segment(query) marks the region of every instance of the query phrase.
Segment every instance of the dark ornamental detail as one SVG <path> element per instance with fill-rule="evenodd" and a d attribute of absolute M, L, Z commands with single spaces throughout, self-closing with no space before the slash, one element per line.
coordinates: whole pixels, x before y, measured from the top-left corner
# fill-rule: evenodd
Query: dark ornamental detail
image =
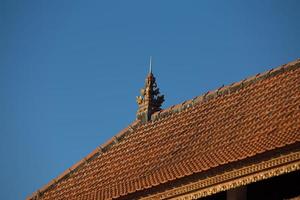
<path fill-rule="evenodd" d="M 157 86 L 155 78 L 153 75 L 151 69 L 148 75 L 145 82 L 145 86 L 140 92 L 141 96 L 137 96 L 136 99 L 139 107 L 137 113 L 137 119 L 139 119 L 143 121 L 143 122 L 150 121 L 151 119 L 151 115 L 156 112 L 161 110 L 161 106 L 164 101 L 164 95 L 160 95 L 159 89 Z"/>

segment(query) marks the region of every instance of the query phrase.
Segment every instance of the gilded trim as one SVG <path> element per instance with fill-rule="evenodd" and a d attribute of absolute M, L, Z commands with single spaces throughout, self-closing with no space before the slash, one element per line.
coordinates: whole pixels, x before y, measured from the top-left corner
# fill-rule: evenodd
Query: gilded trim
<path fill-rule="evenodd" d="M 193 106 L 198 103 L 204 102 L 221 95 L 229 94 L 258 81 L 266 79 L 288 71 L 294 70 L 300 68 L 300 58 L 294 61 L 280 66 L 276 68 L 251 77 L 249 77 L 239 82 L 233 83 L 227 86 L 222 86 L 216 90 L 205 93 L 204 95 L 198 96 L 193 99 L 191 99 L 180 104 L 175 105 L 168 108 L 155 113 L 151 117 L 151 123 L 173 114 L 181 112 Z M 132 133 L 136 128 L 146 124 L 139 120 L 135 120 L 131 125 L 121 131 L 114 137 L 102 145 L 97 148 L 90 154 L 83 159 L 78 162 L 64 172 L 52 181 L 25 199 L 29 200 L 34 199 L 39 195 L 42 195 L 53 187 L 59 182 L 63 180 L 69 176 L 75 171 L 79 170 L 83 165 L 93 159 L 94 157 L 99 156 L 104 152 L 106 152 L 114 145 L 123 139 L 127 135 Z"/>
<path fill-rule="evenodd" d="M 200 180 L 196 182 L 154 195 L 142 198 L 143 200 L 166 199 L 186 200 L 190 200 L 211 195 L 216 193 L 234 188 L 269 178 L 283 174 L 298 170 L 300 170 L 300 151 L 281 156 L 273 159 L 231 171 L 218 175 L 208 178 Z"/>

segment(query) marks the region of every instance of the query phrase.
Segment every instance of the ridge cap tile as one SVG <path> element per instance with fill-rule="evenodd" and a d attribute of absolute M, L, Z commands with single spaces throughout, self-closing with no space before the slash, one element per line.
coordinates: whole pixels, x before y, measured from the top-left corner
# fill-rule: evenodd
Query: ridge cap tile
<path fill-rule="evenodd" d="M 196 99 L 200 97 L 202 101 L 195 101 L 195 104 L 201 103 L 203 101 L 208 101 L 215 98 L 219 96 L 226 95 L 229 93 L 235 92 L 241 89 L 261 80 L 263 80 L 270 77 L 275 76 L 284 72 L 291 69 L 292 70 L 300 67 L 300 58 L 296 60 L 286 64 L 281 65 L 275 68 L 272 68 L 261 73 L 257 73 L 256 75 L 248 77 L 240 81 L 234 82 L 228 85 L 223 85 L 220 87 L 225 89 L 225 88 L 229 90 L 227 94 L 224 89 L 224 93 L 218 94 L 218 92 L 219 88 L 218 88 L 214 90 L 210 90 L 203 94 L 195 97 L 191 99 L 186 100 L 181 103 L 172 106 L 176 107 L 179 106 L 178 110 L 171 109 L 169 114 L 171 114 L 176 111 L 181 110 L 178 112 L 180 112 L 191 106 L 195 105 L 193 104 L 186 107 L 187 103 L 187 102 L 191 101 L 196 98 Z M 163 109 L 165 110 L 158 111 L 164 114 L 162 115 L 156 115 L 157 111 L 155 114 L 154 121 L 160 120 L 160 119 L 168 116 L 169 115 L 163 112 L 167 109 Z M 250 80 L 250 83 L 245 84 L 245 82 L 249 82 Z M 169 109 L 170 107 L 166 108 Z"/>
<path fill-rule="evenodd" d="M 79 161 L 74 164 L 69 168 L 58 175 L 56 179 L 55 178 L 37 190 L 41 194 L 45 192 L 56 184 L 67 176 L 72 173 L 79 168 L 84 164 L 90 161 L 88 160 L 93 157 L 100 151 L 101 151 L 101 153 L 105 152 L 106 148 L 113 143 L 112 138 L 103 144 L 99 146 L 89 154 Z M 121 130 L 117 135 L 124 135 L 128 132 L 124 132 L 124 129 L 128 129 L 129 126 L 134 130 L 132 127 L 136 128 L 136 127 L 141 123 L 136 120 L 133 122 L 127 127 Z M 33 193 L 26 198 L 27 199 L 33 199 L 36 195 L 34 191 Z M 113 136 L 114 139 L 117 136 Z M 104 144 L 104 148 L 103 146 Z"/>
<path fill-rule="evenodd" d="M 133 121 L 130 125 L 123 129 L 103 144 L 97 147 L 93 151 L 78 162 L 77 162 L 54 179 L 53 179 L 44 186 L 36 191 L 29 197 L 26 199 L 32 199 L 39 195 L 43 195 L 46 191 L 51 189 L 67 176 L 71 175 L 85 164 L 87 164 L 96 157 L 99 157 L 102 153 L 107 152 L 116 144 L 123 140 L 126 136 L 137 131 L 140 131 L 146 128 L 150 128 L 154 125 L 161 127 L 170 122 L 166 121 L 169 117 L 182 113 L 188 114 L 188 112 L 183 112 L 189 110 L 202 103 L 205 105 L 211 100 L 221 96 L 225 97 L 227 95 L 238 91 L 262 80 L 265 80 L 292 70 L 298 69 L 300 66 L 300 59 L 297 60 L 266 71 L 246 78 L 243 80 L 238 82 L 234 82 L 229 85 L 223 85 L 215 90 L 209 91 L 201 95 L 185 101 L 179 104 L 173 105 L 165 109 L 155 113 L 151 117 L 151 122 L 144 123 L 138 120 Z M 230 163 L 236 160 L 242 160 L 245 158 L 254 156 L 268 150 L 274 149 L 274 144 L 276 148 L 286 146 L 290 144 L 294 144 L 295 142 L 300 141 L 300 137 L 296 138 L 293 142 L 288 137 L 286 143 L 274 143 L 273 146 L 259 147 L 254 147 L 256 152 L 250 151 L 252 152 L 243 151 L 238 154 L 229 156 L 229 159 L 220 161 L 226 163 Z M 136 188 L 132 188 L 131 181 L 127 182 L 125 180 L 124 184 L 124 188 L 120 186 L 122 189 L 113 188 L 107 186 L 105 190 L 101 192 L 100 190 L 99 195 L 102 194 L 109 198 L 122 195 L 122 193 L 126 195 L 131 193 L 125 190 L 129 190 L 140 191 Z M 184 173 L 192 174 L 196 172 L 192 169 L 197 165 L 202 166 L 202 170 L 199 167 L 199 171 L 204 171 L 211 168 L 211 164 L 214 167 L 221 165 L 216 160 L 221 160 L 216 157 L 211 162 L 211 158 L 207 160 L 208 164 L 198 163 L 192 166 L 189 166 L 185 164 L 177 166 L 179 168 L 177 169 L 186 168 Z M 142 182 L 141 189 L 151 187 L 155 184 L 163 183 L 172 176 L 175 181 L 177 174 L 163 174 L 163 177 L 157 173 L 159 181 L 153 184 L 149 184 L 152 179 L 147 180 L 147 176 L 141 179 Z M 111 196 L 110 190 L 119 190 L 123 191 L 118 193 Z M 87 188 L 82 191 L 82 197 L 90 194 L 85 192 L 89 189 Z M 213 123 L 213 119 L 209 119 L 209 123 Z M 185 120 L 182 120 L 184 124 L 189 123 Z M 137 142 L 138 138 L 132 138 Z M 131 187 L 125 187 L 128 183 Z M 148 136 L 143 138 L 147 141 Z M 228 153 L 223 155 L 228 157 Z M 185 156 L 181 153 L 180 157 Z M 211 110 L 211 107 L 205 108 Z M 157 171 L 161 171 L 160 167 Z M 138 176 L 136 178 L 139 183 Z M 187 170 L 187 167 L 192 168 Z M 169 141 L 171 139 L 165 138 Z M 164 169 L 162 173 L 165 173 Z M 119 183 L 115 182 L 119 186 Z M 286 138 L 281 138 L 282 140 Z"/>

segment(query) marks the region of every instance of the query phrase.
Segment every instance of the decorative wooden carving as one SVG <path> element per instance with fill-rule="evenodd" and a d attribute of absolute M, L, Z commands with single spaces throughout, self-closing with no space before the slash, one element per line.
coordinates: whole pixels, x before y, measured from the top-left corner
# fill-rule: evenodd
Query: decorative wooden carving
<path fill-rule="evenodd" d="M 140 199 L 147 200 L 166 199 L 187 200 L 191 200 L 196 199 L 214 194 L 218 192 L 224 191 L 238 187 L 269 178 L 283 174 L 298 170 L 300 170 L 300 151 L 285 155 L 263 162 L 224 173 L 213 177 L 202 180 L 167 191 L 142 198 Z"/>

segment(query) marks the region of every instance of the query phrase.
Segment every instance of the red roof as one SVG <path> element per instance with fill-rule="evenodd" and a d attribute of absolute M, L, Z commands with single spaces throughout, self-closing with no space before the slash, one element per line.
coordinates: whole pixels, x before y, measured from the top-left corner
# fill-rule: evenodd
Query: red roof
<path fill-rule="evenodd" d="M 269 71 L 249 78 L 242 81 L 195 98 L 189 101 L 154 114 L 151 121 L 144 124 L 137 121 L 122 131 L 110 141 L 103 145 L 42 189 L 38 191 L 40 199 L 111 199 L 149 188 L 156 187 L 163 183 L 170 182 L 194 174 L 203 173 L 218 166 L 234 162 L 282 147 L 300 142 L 300 62 L 299 60 Z"/>

